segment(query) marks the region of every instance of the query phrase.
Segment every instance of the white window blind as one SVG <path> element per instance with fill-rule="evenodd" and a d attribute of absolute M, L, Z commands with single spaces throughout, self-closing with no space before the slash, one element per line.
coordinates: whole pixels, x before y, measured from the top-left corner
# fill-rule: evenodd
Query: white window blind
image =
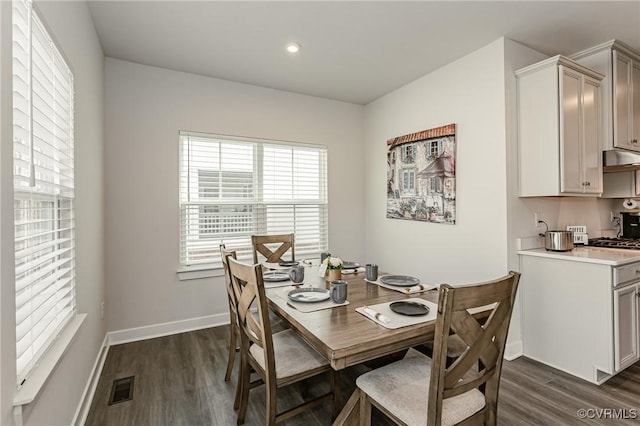
<path fill-rule="evenodd" d="M 30 1 L 14 0 L 12 9 L 13 59 L 12 73 L 13 84 L 14 208 L 16 318 L 16 343 L 18 383 L 22 383 L 26 376 L 75 312 L 74 177 L 73 78 L 71 71 L 35 12 Z"/>
<path fill-rule="evenodd" d="M 220 264 L 219 244 L 224 243 L 228 249 L 236 250 L 240 259 L 251 259 L 251 235 L 295 233 L 295 251 L 298 258 L 315 255 L 327 249 L 327 147 L 180 132 L 180 263 L 184 266 L 200 264 Z"/>

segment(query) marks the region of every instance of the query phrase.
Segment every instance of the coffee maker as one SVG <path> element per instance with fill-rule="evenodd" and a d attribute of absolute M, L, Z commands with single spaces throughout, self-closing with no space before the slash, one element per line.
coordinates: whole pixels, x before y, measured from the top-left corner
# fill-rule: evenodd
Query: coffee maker
<path fill-rule="evenodd" d="M 621 222 L 622 237 L 625 238 L 640 239 L 640 213 L 636 212 L 621 212 Z"/>

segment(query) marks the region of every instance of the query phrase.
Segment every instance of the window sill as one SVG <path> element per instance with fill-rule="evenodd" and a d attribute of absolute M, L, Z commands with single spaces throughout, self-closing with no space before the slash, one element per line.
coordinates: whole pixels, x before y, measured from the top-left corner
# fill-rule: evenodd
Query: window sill
<path fill-rule="evenodd" d="M 13 405 L 15 408 L 20 410 L 21 406 L 26 405 L 34 401 L 37 396 L 44 386 L 49 377 L 56 367 L 70 346 L 81 326 L 86 318 L 87 314 L 77 314 L 72 318 L 40 360 L 38 364 L 32 371 L 22 386 L 18 389 L 14 398 Z"/>
<path fill-rule="evenodd" d="M 202 264 L 204 265 L 190 266 L 182 267 L 177 270 L 178 279 L 181 281 L 224 276 L 224 271 L 222 267 L 211 264 Z"/>

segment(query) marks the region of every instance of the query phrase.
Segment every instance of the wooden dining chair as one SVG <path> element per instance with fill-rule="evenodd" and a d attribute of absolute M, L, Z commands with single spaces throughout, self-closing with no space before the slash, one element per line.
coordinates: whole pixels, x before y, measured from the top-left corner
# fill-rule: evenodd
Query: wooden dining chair
<path fill-rule="evenodd" d="M 289 234 L 269 235 L 252 235 L 253 257 L 254 264 L 258 264 L 258 252 L 267 260 L 264 261 L 274 263 L 282 261 L 282 256 L 290 250 L 291 257 L 291 261 L 295 261 L 295 254 L 294 233 Z"/>
<path fill-rule="evenodd" d="M 234 259 L 237 259 L 236 251 L 231 250 L 227 250 L 225 245 L 221 244 L 219 248 L 225 276 L 225 281 L 228 299 L 230 319 L 230 330 L 229 349 L 227 366 L 224 380 L 229 381 L 230 380 L 235 360 L 236 353 L 239 352 L 240 346 L 240 338 L 237 315 L 235 298 L 227 258 L 230 257 Z"/>
<path fill-rule="evenodd" d="M 511 271 L 507 276 L 482 284 L 460 287 L 454 287 L 444 284 L 440 287 L 435 332 L 433 358 L 428 357 L 415 350 L 410 350 L 403 360 L 364 374 L 356 379 L 360 394 L 360 425 L 370 425 L 371 407 L 375 406 L 396 423 L 402 425 L 474 425 L 478 424 L 495 425 L 497 421 L 497 402 L 504 350 L 520 274 Z M 466 348 L 450 367 L 446 367 L 446 359 L 449 336 L 453 331 L 466 343 Z M 471 314 L 468 310 L 494 304 L 483 326 Z"/>
<path fill-rule="evenodd" d="M 309 346 L 291 329 L 272 334 L 268 308 L 260 265 L 247 265 L 228 257 L 229 266 L 236 302 L 241 340 L 240 401 L 237 423 L 243 425 L 248 404 L 248 395 L 250 388 L 250 375 L 253 370 L 264 381 L 266 394 L 265 424 L 270 426 L 318 405 L 327 399 L 332 401 L 334 418 L 337 413 L 339 395 L 337 373 L 332 368 L 326 359 Z M 277 414 L 277 389 L 317 375 L 323 373 L 330 373 L 330 388 L 329 392 L 295 407 Z"/>

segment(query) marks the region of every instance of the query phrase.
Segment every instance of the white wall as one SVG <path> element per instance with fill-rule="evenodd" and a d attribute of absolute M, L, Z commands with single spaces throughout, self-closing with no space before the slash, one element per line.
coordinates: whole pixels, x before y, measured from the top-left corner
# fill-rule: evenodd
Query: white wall
<path fill-rule="evenodd" d="M 100 302 L 104 296 L 103 199 L 103 54 L 86 3 L 82 2 L 46 2 L 37 3 L 42 17 L 70 64 L 75 78 L 75 165 L 76 187 L 76 277 L 78 311 L 89 314 L 76 338 L 36 400 L 24 408 L 23 416 L 25 425 L 59 425 L 71 423 L 107 329 L 100 317 Z M 0 425 L 13 424 L 12 403 L 15 386 L 15 318 L 13 284 L 13 239 L 11 157 L 11 116 L 5 114 L 7 104 L 11 107 L 11 91 L 5 89 L 10 81 L 10 30 L 6 28 L 11 11 L 11 2 L 0 2 L 2 10 L 1 41 L 2 113 L 1 117 L 2 151 L 2 197 L 0 201 L 2 220 L 2 290 L 0 294 L 2 322 L 1 366 L 2 390 Z"/>
<path fill-rule="evenodd" d="M 366 163 L 365 174 L 366 202 L 366 261 L 377 262 L 382 270 L 415 275 L 428 282 L 456 284 L 481 281 L 501 276 L 507 272 L 506 225 L 507 221 L 506 194 L 505 115 L 503 65 L 503 41 L 498 40 L 403 87 L 367 105 L 365 109 L 365 125 Z M 390 219 L 386 219 L 386 142 L 389 138 L 444 125 L 456 122 L 457 154 L 456 158 L 457 214 L 455 225 L 438 224 Z"/>
<path fill-rule="evenodd" d="M 179 264 L 178 151 L 178 132 L 182 130 L 294 141 L 327 145 L 329 149 L 329 242 L 332 252 L 353 260 L 363 260 L 364 204 L 362 125 L 363 108 L 360 106 L 151 67 L 108 58 L 106 64 L 105 134 L 107 304 L 108 330 L 119 330 L 228 312 L 222 277 L 179 282 L 176 274 Z"/>

